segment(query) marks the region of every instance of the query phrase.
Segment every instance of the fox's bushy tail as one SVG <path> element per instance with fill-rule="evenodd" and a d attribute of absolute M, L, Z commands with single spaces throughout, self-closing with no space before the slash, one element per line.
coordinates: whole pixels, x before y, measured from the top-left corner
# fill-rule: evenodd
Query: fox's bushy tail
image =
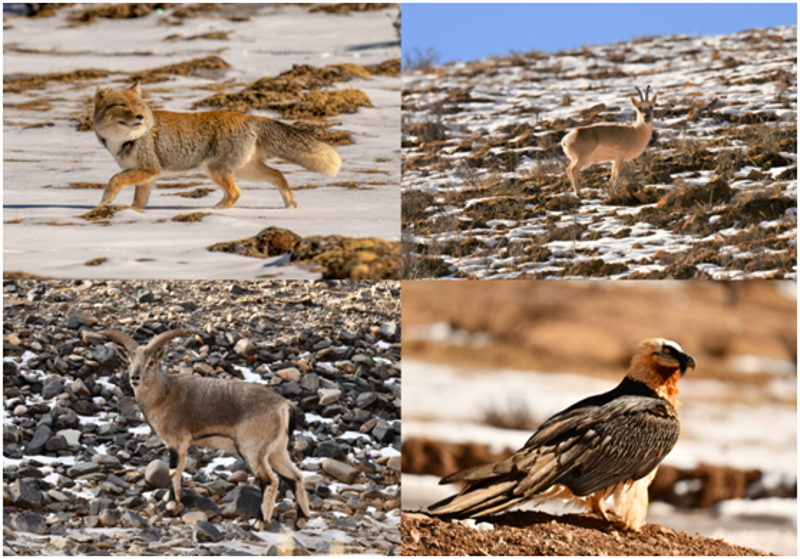
<path fill-rule="evenodd" d="M 278 157 L 333 178 L 339 171 L 341 164 L 341 159 L 337 151 L 328 144 L 314 138 L 311 134 L 274 120 L 263 118 L 258 118 L 258 133 L 261 146 L 268 156 Z"/>

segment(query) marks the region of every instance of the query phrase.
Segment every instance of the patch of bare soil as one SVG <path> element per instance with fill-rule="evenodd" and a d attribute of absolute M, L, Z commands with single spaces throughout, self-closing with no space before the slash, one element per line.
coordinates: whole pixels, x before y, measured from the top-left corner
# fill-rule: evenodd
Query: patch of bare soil
<path fill-rule="evenodd" d="M 181 197 L 190 198 L 196 199 L 205 197 L 209 194 L 214 191 L 214 188 L 198 188 L 185 192 L 179 192 L 174 194 Z"/>
<path fill-rule="evenodd" d="M 593 515 L 581 515 L 575 514 L 555 516 L 539 512 L 518 511 L 491 517 L 490 521 L 493 529 L 481 530 L 468 527 L 461 524 L 419 514 L 404 513 L 401 526 L 402 555 L 431 556 L 534 556 L 538 555 L 553 556 L 647 556 L 654 555 L 759 556 L 770 555 L 762 551 L 729 544 L 723 541 L 671 530 L 658 525 L 646 524 L 639 533 L 618 530 L 613 523 Z"/>
<path fill-rule="evenodd" d="M 270 226 L 259 232 L 256 236 L 234 241 L 217 243 L 207 248 L 211 251 L 227 252 L 255 258 L 266 258 L 291 252 L 301 237 L 289 230 L 277 227 Z"/>
<path fill-rule="evenodd" d="M 229 35 L 227 32 L 219 31 L 185 37 L 181 34 L 176 34 L 168 36 L 163 40 L 168 42 L 177 41 L 207 40 L 218 40 L 225 41 L 229 40 Z"/>
<path fill-rule="evenodd" d="M 51 279 L 51 278 L 34 274 L 18 271 L 3 271 L 3 280 L 40 280 Z"/>
<path fill-rule="evenodd" d="M 397 4 L 385 3 L 334 3 L 332 4 L 328 4 L 316 5 L 310 9 L 310 13 L 321 12 L 332 14 L 345 15 L 354 12 L 376 11 L 391 8 Z"/>
<path fill-rule="evenodd" d="M 301 239 L 293 249 L 292 261 L 317 264 L 323 267 L 322 274 L 324 279 L 350 279 L 354 280 L 377 279 L 400 279 L 400 242 L 390 242 L 377 238 L 353 238 L 336 235 L 329 236 L 314 236 Z"/>
<path fill-rule="evenodd" d="M 200 222 L 205 217 L 212 214 L 208 212 L 191 212 L 193 213 L 181 214 L 177 215 L 172 218 L 172 221 L 177 222 L 182 222 L 191 223 Z"/>
<path fill-rule="evenodd" d="M 130 74 L 131 81 L 140 81 L 144 84 L 161 82 L 168 80 L 169 75 L 204 77 L 208 78 L 213 77 L 220 77 L 231 66 L 220 57 L 215 55 L 210 55 L 205 57 L 193 59 L 188 61 L 165 66 Z"/>
<path fill-rule="evenodd" d="M 110 219 L 118 212 L 128 209 L 136 209 L 131 206 L 105 206 L 101 207 L 99 206 L 94 208 L 85 214 L 75 216 L 89 221 L 103 225 L 111 225 Z"/>
<path fill-rule="evenodd" d="M 4 78 L 3 83 L 4 92 L 15 93 L 23 93 L 31 89 L 43 89 L 47 83 L 52 81 L 72 83 L 71 82 L 97 79 L 106 77 L 112 73 L 110 71 L 97 69 L 81 69 L 68 72 L 61 72 L 24 76 L 12 79 Z"/>
<path fill-rule="evenodd" d="M 308 65 L 297 65 L 274 78 L 266 77 L 259 80 L 237 93 L 219 93 L 196 103 L 192 108 L 211 107 L 238 112 L 246 112 L 250 110 L 272 110 L 281 114 L 284 118 L 318 121 L 342 114 L 352 113 L 361 107 L 373 107 L 369 97 L 359 89 L 321 90 L 335 83 L 349 81 L 355 78 L 367 78 L 372 74 L 365 67 L 350 63 L 326 66 L 319 68 Z"/>
<path fill-rule="evenodd" d="M 303 238 L 286 229 L 275 227 L 267 227 L 256 236 L 235 241 L 218 243 L 207 248 L 208 250 L 226 252 L 257 258 L 266 258 L 292 252 L 292 261 L 305 265 L 322 268 L 322 274 L 324 279 L 399 279 L 400 259 L 400 247 L 398 242 L 391 243 L 377 238 L 353 238 L 336 235 L 326 236 L 314 236 Z"/>

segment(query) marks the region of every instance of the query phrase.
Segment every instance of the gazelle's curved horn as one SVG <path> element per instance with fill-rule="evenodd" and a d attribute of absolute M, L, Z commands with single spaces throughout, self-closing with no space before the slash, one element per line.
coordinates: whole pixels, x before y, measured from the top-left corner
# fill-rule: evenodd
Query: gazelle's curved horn
<path fill-rule="evenodd" d="M 191 333 L 183 330 L 175 329 L 160 334 L 151 340 L 148 344 L 145 349 L 149 353 L 155 351 L 166 342 L 176 337 L 185 337 L 190 335 Z"/>
<path fill-rule="evenodd" d="M 637 91 L 641 101 L 643 101 L 645 100 L 644 96 L 643 96 L 641 91 L 638 86 L 635 86 L 636 91 Z"/>
<path fill-rule="evenodd" d="M 119 343 L 123 346 L 128 353 L 133 353 L 137 349 L 138 345 L 134 339 L 121 331 L 113 330 L 102 331 L 103 336 Z"/>
<path fill-rule="evenodd" d="M 649 99 L 649 95 L 651 87 L 648 83 L 646 90 L 646 95 L 645 100 L 648 101 Z"/>

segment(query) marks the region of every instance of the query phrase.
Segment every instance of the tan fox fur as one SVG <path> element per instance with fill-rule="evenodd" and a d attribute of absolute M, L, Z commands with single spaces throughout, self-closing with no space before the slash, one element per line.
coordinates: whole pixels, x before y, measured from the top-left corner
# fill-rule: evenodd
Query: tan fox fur
<path fill-rule="evenodd" d="M 155 180 L 163 176 L 201 169 L 223 190 L 224 196 L 214 209 L 226 209 L 234 205 L 242 194 L 233 177 L 254 181 L 265 181 L 277 186 L 286 207 L 296 207 L 296 203 L 282 172 L 263 164 L 265 157 L 278 157 L 332 177 L 336 175 L 341 165 L 340 155 L 331 146 L 296 128 L 271 119 L 223 111 L 192 113 L 177 113 L 165 111 L 151 111 L 142 98 L 139 81 L 129 89 L 117 91 L 98 88 L 96 92 L 93 125 L 99 140 L 109 150 L 123 170 L 112 177 L 104 192 L 100 207 L 112 203 L 120 189 L 126 186 L 136 186 L 133 208 L 144 210 Z"/>

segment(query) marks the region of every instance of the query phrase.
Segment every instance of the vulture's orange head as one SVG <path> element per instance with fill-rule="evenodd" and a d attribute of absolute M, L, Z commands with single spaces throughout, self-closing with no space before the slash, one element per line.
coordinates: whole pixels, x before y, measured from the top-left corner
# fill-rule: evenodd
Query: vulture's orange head
<path fill-rule="evenodd" d="M 630 378 L 644 383 L 659 395 L 674 405 L 678 405 L 676 398 L 678 391 L 677 382 L 686 372 L 687 368 L 695 369 L 696 365 L 694 358 L 683 350 L 680 345 L 675 342 L 659 338 L 646 339 L 640 343 L 632 360 L 628 374 Z"/>

